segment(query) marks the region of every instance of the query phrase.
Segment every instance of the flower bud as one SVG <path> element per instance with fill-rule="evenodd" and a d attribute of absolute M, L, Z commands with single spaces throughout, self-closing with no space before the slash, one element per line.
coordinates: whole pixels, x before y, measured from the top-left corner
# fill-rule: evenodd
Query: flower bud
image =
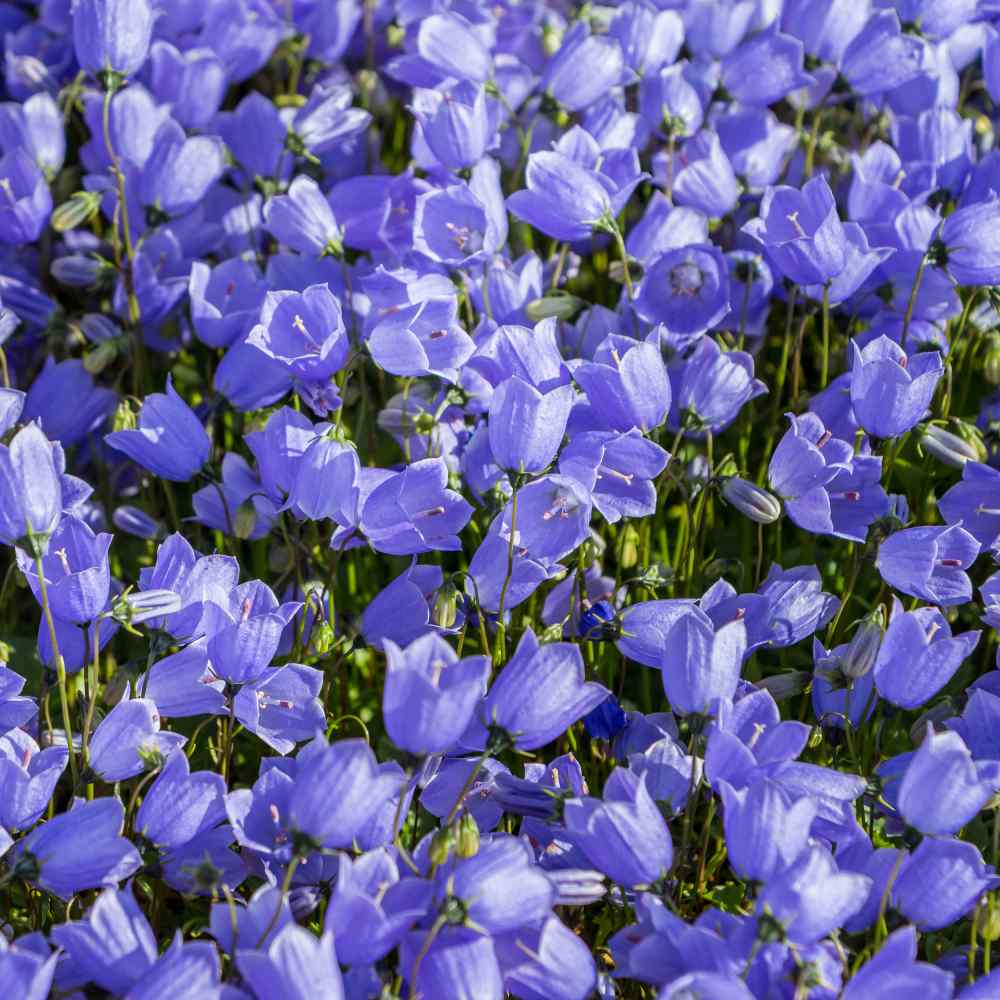
<path fill-rule="evenodd" d="M 962 468 L 967 461 L 981 462 L 985 457 L 985 450 L 973 429 L 963 425 L 962 429 L 966 431 L 966 436 L 961 436 L 935 424 L 930 424 L 924 427 L 920 437 L 920 445 L 923 450 L 945 464 L 955 468 Z"/>
<path fill-rule="evenodd" d="M 116 341 L 105 341 L 98 344 L 86 354 L 83 360 L 84 369 L 91 375 L 98 375 L 108 367 L 119 356 L 119 350 Z"/>
<path fill-rule="evenodd" d="M 149 540 L 157 540 L 164 532 L 163 525 L 145 512 L 135 506 L 123 505 L 116 508 L 112 515 L 112 521 L 118 529 L 133 536 Z"/>
<path fill-rule="evenodd" d="M 640 538 L 639 532 L 633 524 L 629 523 L 625 526 L 620 547 L 619 565 L 624 569 L 630 569 L 638 563 Z"/>
<path fill-rule="evenodd" d="M 478 853 L 480 845 L 480 832 L 476 821 L 471 813 L 465 812 L 459 821 L 455 844 L 456 855 L 460 858 L 469 858 L 474 856 Z"/>
<path fill-rule="evenodd" d="M 112 427 L 114 431 L 127 430 L 132 430 L 136 428 L 137 424 L 135 413 L 128 400 L 122 400 L 116 409 L 114 414 Z"/>
<path fill-rule="evenodd" d="M 453 582 L 448 581 L 443 584 L 436 595 L 431 618 L 432 623 L 443 628 L 452 628 L 457 618 L 457 612 L 459 593 L 458 589 Z"/>
<path fill-rule="evenodd" d="M 64 232 L 78 227 L 86 223 L 95 216 L 100 206 L 102 192 L 96 191 L 77 191 L 71 195 L 69 199 L 54 210 L 51 217 L 51 225 L 57 232 Z"/>
<path fill-rule="evenodd" d="M 246 500 L 237 507 L 235 515 L 234 531 L 238 539 L 247 540 L 253 533 L 257 519 L 257 512 L 252 500 Z"/>
<path fill-rule="evenodd" d="M 438 830 L 432 838 L 428 854 L 431 863 L 437 866 L 443 865 L 448 859 L 455 844 L 455 838 L 453 830 L 450 826 Z"/>
<path fill-rule="evenodd" d="M 882 639 L 884 627 L 884 609 L 880 606 L 861 621 L 852 639 L 842 657 L 840 666 L 844 675 L 852 679 L 858 679 L 866 675 L 873 667 Z"/>
<path fill-rule="evenodd" d="M 995 386 L 1000 386 L 1000 335 L 996 334 L 992 334 L 988 339 L 988 345 L 984 365 L 984 376 L 989 383 Z"/>
<path fill-rule="evenodd" d="M 571 294 L 558 294 L 554 293 L 543 297 L 535 299 L 528 303 L 525 308 L 526 315 L 533 322 L 538 322 L 544 319 L 552 317 L 562 320 L 569 320 L 580 311 L 585 304 L 583 300 Z"/>
<path fill-rule="evenodd" d="M 773 494 L 740 477 L 728 477 L 722 484 L 721 492 L 724 499 L 747 517 L 760 524 L 771 524 L 781 516 L 781 503 Z"/>
<path fill-rule="evenodd" d="M 800 694 L 806 690 L 812 678 L 810 674 L 804 671 L 796 671 L 786 671 L 766 677 L 757 682 L 756 686 L 768 691 L 777 702 Z"/>
<path fill-rule="evenodd" d="M 139 624 L 152 618 L 177 613 L 181 608 L 182 604 L 180 596 L 171 590 L 163 589 L 156 589 L 147 591 L 126 594 L 115 602 L 113 609 L 113 616 L 116 620 L 131 624 Z"/>
<path fill-rule="evenodd" d="M 55 259 L 50 266 L 51 275 L 59 282 L 70 287 L 88 288 L 97 285 L 108 265 L 98 258 L 74 254 Z"/>

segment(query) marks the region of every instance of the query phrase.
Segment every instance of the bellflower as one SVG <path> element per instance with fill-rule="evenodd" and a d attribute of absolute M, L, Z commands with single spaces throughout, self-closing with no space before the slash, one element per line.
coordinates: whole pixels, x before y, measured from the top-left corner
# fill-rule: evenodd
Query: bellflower
<path fill-rule="evenodd" d="M 713 339 L 707 337 L 700 339 L 690 355 L 679 369 L 671 369 L 673 388 L 673 418 L 679 426 L 689 419 L 693 432 L 709 430 L 716 434 L 734 421 L 745 403 L 767 391 L 763 382 L 754 377 L 754 363 L 751 355 L 738 351 L 723 351 Z"/>
<path fill-rule="evenodd" d="M 477 655 L 459 660 L 449 644 L 433 633 L 428 633 L 401 649 L 389 639 L 383 644 L 388 664 L 383 695 L 383 715 L 388 734 L 397 746 L 412 753 L 422 754 L 446 751 L 459 739 L 472 717 L 473 711 L 484 694 L 490 666 L 486 657 Z"/>
<path fill-rule="evenodd" d="M 137 429 L 112 432 L 104 437 L 108 444 L 151 472 L 168 480 L 186 482 L 203 468 L 209 457 L 210 443 L 202 423 L 174 389 L 172 379 L 167 377 L 167 394 L 154 393 L 147 396 L 139 412 Z"/>
<path fill-rule="evenodd" d="M 861 349 L 852 340 L 851 400 L 858 423 L 869 433 L 879 438 L 893 438 L 913 428 L 926 413 L 943 370 L 940 355 L 936 352 L 923 352 L 910 356 L 895 342 L 883 335 L 870 342 Z"/>
<path fill-rule="evenodd" d="M 63 900 L 84 889 L 113 886 L 136 872 L 141 867 L 141 858 L 130 842 L 121 836 L 125 809 L 116 797 L 76 803 L 68 812 L 57 815 L 32 831 L 17 844 L 14 863 L 25 873 L 25 877 Z"/>
<path fill-rule="evenodd" d="M 603 685 L 585 681 L 582 657 L 577 646 L 567 643 L 539 644 L 530 627 L 522 637 L 513 656 L 495 680 L 481 709 L 481 720 L 486 726 L 504 729 L 518 748 L 529 750 L 544 746 L 570 725 L 596 707 L 609 693 Z"/>
<path fill-rule="evenodd" d="M 740 620 L 731 622 L 716 630 L 705 613 L 692 607 L 670 628 L 662 654 L 661 670 L 664 689 L 672 707 L 677 713 L 703 715 L 712 712 L 718 700 L 733 697 L 738 682 L 747 641 L 746 627 Z"/>
<path fill-rule="evenodd" d="M 713 328 L 729 310 L 729 285 L 728 268 L 720 250 L 710 245 L 672 249 L 654 259 L 648 266 L 636 299 L 636 310 L 641 317 L 652 323 L 662 323 L 674 334 L 692 334 Z"/>
<path fill-rule="evenodd" d="M 876 565 L 884 581 L 903 593 L 945 606 L 958 605 L 970 600 L 972 595 L 971 582 L 964 571 L 974 562 L 980 551 L 980 545 L 974 536 L 957 524 L 948 527 L 930 526 L 908 528 L 892 534 L 880 545 Z"/>
<path fill-rule="evenodd" d="M 76 56 L 81 68 L 98 77 L 110 73 L 125 77 L 132 76 L 141 68 L 147 57 L 152 33 L 154 17 L 151 5 L 145 0 L 80 0 L 73 9 L 73 37 Z"/>
<path fill-rule="evenodd" d="M 845 237 L 833 195 L 824 177 L 816 177 L 807 182 L 800 191 L 789 186 L 769 187 L 762 198 L 758 218 L 745 224 L 742 230 L 761 244 L 771 265 L 791 281 L 802 284 L 823 284 L 837 276 L 846 265 Z"/>
<path fill-rule="evenodd" d="M 873 674 L 878 693 L 889 702 L 902 708 L 915 709 L 929 701 L 945 686 L 977 646 L 981 632 L 970 631 L 954 636 L 944 616 L 935 608 L 927 607 L 904 613 L 898 600 L 894 600 L 892 615 L 873 667 Z"/>
<path fill-rule="evenodd" d="M 9 446 L 0 445 L 0 540 L 8 544 L 19 543 L 31 536 L 37 536 L 44 549 L 47 539 L 58 523 L 63 505 L 61 474 L 63 465 L 62 457 L 36 424 L 30 424 L 15 435 Z"/>

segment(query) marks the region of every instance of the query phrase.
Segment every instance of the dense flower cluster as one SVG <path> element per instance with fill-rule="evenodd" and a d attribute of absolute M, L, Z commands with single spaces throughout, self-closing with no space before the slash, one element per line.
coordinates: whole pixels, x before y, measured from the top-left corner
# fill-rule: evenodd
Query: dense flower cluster
<path fill-rule="evenodd" d="M 1000 346 L 1000 5 L 986 0 L 422 0 L 13 0 L 0 3 L 0 898 L 0 985 L 11 998 L 290 1000 L 824 1000 L 911 996 L 989 1000 L 1000 995 L 990 950 L 1000 930 Z"/>

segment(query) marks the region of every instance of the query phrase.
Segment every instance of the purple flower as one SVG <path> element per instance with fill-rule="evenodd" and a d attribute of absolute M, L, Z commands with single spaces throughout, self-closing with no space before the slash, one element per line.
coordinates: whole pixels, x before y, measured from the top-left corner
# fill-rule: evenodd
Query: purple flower
<path fill-rule="evenodd" d="M 857 421 L 868 433 L 881 438 L 893 438 L 911 429 L 926 413 L 943 370 L 941 358 L 937 352 L 924 352 L 908 356 L 896 342 L 883 335 L 871 341 L 861 350 L 852 340 L 851 401 Z"/>
<path fill-rule="evenodd" d="M 650 323 L 663 323 L 672 334 L 694 334 L 713 328 L 730 309 L 728 267 L 720 251 L 715 246 L 690 246 L 670 250 L 654 259 L 648 266 L 636 299 L 636 312 Z"/>
<path fill-rule="evenodd" d="M 960 207 L 944 220 L 939 238 L 947 271 L 960 285 L 991 285 L 1000 282 L 1000 199 L 993 195 L 983 201 Z M 931 254 L 936 249 L 932 245 Z"/>
<path fill-rule="evenodd" d="M 252 947 L 240 948 L 236 954 L 236 963 L 240 972 L 257 997 L 279 996 L 291 1000 L 307 1000 L 318 997 L 327 997 L 331 1000 L 340 1000 L 345 996 L 332 933 L 327 932 L 319 938 L 306 929 L 291 923 L 283 927 L 264 949 L 254 950 L 255 941 L 245 942 Z"/>
<path fill-rule="evenodd" d="M 379 368 L 396 375 L 407 376 L 437 375 L 451 382 L 459 381 L 459 371 L 475 351 L 475 344 L 458 322 L 456 299 L 433 298 L 394 310 L 377 324 L 368 337 L 368 349 Z"/>
<path fill-rule="evenodd" d="M 50 356 L 29 389 L 24 405 L 23 417 L 24 421 L 37 421 L 49 438 L 67 446 L 76 444 L 101 427 L 114 408 L 117 397 L 112 390 L 97 387 L 79 359 L 70 359 L 57 363 Z M 68 399 L 75 401 L 72 408 L 65 406 Z"/>
<path fill-rule="evenodd" d="M 711 713 L 720 699 L 732 698 L 738 683 L 747 642 L 747 632 L 742 620 L 732 621 L 716 630 L 708 616 L 697 608 L 690 607 L 667 632 L 660 662 L 664 689 L 673 710 L 683 715 L 691 714 L 700 715 Z"/>
<path fill-rule="evenodd" d="M 717 433 L 729 425 L 737 416 L 745 403 L 767 391 L 765 384 L 754 377 L 754 362 L 750 355 L 740 351 L 723 351 L 711 337 L 703 337 L 681 366 L 672 368 L 673 396 L 672 422 L 680 425 L 689 420 L 691 429 L 696 432 L 707 430 Z"/>
<path fill-rule="evenodd" d="M 147 0 L 80 0 L 73 8 L 73 39 L 77 60 L 81 68 L 99 78 L 108 73 L 126 77 L 135 75 L 145 62 L 149 49 L 154 19 L 152 7 Z"/>
<path fill-rule="evenodd" d="M 808 845 L 812 823 L 817 811 L 817 803 L 808 798 L 793 800 L 780 785 L 764 777 L 758 777 L 742 790 L 736 790 L 724 781 L 720 782 L 719 789 L 724 808 L 724 826 L 730 864 L 741 878 L 757 881 L 767 881 L 785 871 L 802 853 Z"/>
<path fill-rule="evenodd" d="M 646 785 L 646 778 L 626 768 L 616 768 L 605 783 L 603 799 L 587 797 L 571 799 L 564 804 L 564 820 L 567 835 L 584 853 L 591 864 L 622 885 L 632 887 L 651 884 L 669 872 L 673 859 L 673 847 L 669 830 Z"/>
<path fill-rule="evenodd" d="M 465 730 L 477 705 L 485 693 L 490 667 L 487 656 L 473 656 L 459 660 L 450 645 L 435 633 L 427 633 L 402 649 L 390 640 L 385 641 L 384 648 L 388 662 L 382 701 L 386 731 L 396 746 L 415 754 L 439 753 L 450 749 Z"/>
<path fill-rule="evenodd" d="M 273 291 L 266 294 L 258 325 L 248 333 L 247 342 L 268 357 L 284 365 L 294 377 L 307 381 L 326 381 L 345 365 L 350 350 L 340 302 L 325 283 L 308 286 L 303 292 Z"/>
<path fill-rule="evenodd" d="M 141 866 L 141 858 L 131 843 L 121 836 L 124 818 L 124 808 L 117 798 L 111 797 L 87 802 L 77 801 L 69 811 L 55 816 L 33 830 L 16 846 L 14 863 L 27 879 L 64 900 L 82 890 L 115 885 L 135 873 Z"/>
<path fill-rule="evenodd" d="M 264 222 L 270 232 L 285 245 L 301 253 L 322 256 L 341 254 L 343 233 L 335 218 L 329 202 L 313 179 L 300 174 L 291 183 L 286 194 L 270 198 L 264 209 Z"/>
<path fill-rule="evenodd" d="M 610 694 L 603 685 L 586 681 L 582 657 L 577 646 L 563 642 L 540 645 L 530 627 L 523 635 L 514 654 L 493 683 L 482 709 L 482 720 L 486 726 L 498 727 L 507 733 L 518 748 L 528 750 L 544 746 L 604 700 Z"/>
<path fill-rule="evenodd" d="M 167 376 L 167 394 L 153 393 L 146 397 L 139 412 L 137 429 L 117 431 L 106 435 L 105 442 L 154 474 L 173 481 L 186 482 L 204 467 L 209 457 L 210 443 L 204 426 L 187 404 L 182 400 L 173 387 L 172 378 Z"/>
<path fill-rule="evenodd" d="M 948 527 L 930 526 L 908 528 L 889 535 L 879 548 L 876 565 L 883 579 L 891 586 L 904 593 L 944 606 L 954 606 L 970 600 L 972 595 L 971 582 L 964 571 L 976 560 L 981 546 L 974 536 L 956 524 Z"/>
<path fill-rule="evenodd" d="M 0 540 L 8 544 L 20 543 L 30 536 L 37 537 L 44 549 L 47 539 L 59 521 L 63 505 L 61 474 L 63 466 L 62 455 L 35 424 L 30 424 L 15 435 L 9 446 L 0 445 Z"/>
<path fill-rule="evenodd" d="M 961 480 L 938 499 L 938 509 L 948 525 L 959 525 L 975 537 L 984 550 L 992 548 L 1000 537 L 1000 472 L 990 466 L 969 460 L 963 465 Z"/>
<path fill-rule="evenodd" d="M 874 680 L 879 694 L 890 703 L 906 709 L 915 709 L 929 701 L 944 687 L 977 646 L 981 632 L 969 631 L 953 637 L 947 621 L 937 608 L 920 608 L 904 614 L 898 601 L 894 601 L 893 612 L 873 667 Z M 911 543 L 915 551 L 922 543 Z"/>
<path fill-rule="evenodd" d="M 929 723 L 922 743 L 910 760 L 896 794 L 899 811 L 908 824 L 926 835 L 940 836 L 954 834 L 976 816 L 1000 787 L 1000 761 L 974 762 L 971 754 L 959 734 L 954 732 L 935 733 Z"/>
<path fill-rule="evenodd" d="M 925 838 L 903 864 L 892 887 L 892 901 L 895 908 L 921 931 L 934 931 L 949 925 L 970 911 L 984 893 L 997 887 L 1000 882 L 992 867 L 984 863 L 979 851 L 973 844 L 950 839 Z"/>
<path fill-rule="evenodd" d="M 538 473 L 543 471 L 553 462 L 561 445 L 570 411 L 575 399 L 575 393 L 570 386 L 559 386 L 543 393 L 516 375 L 496 386 L 490 405 L 489 436 L 494 459 L 498 466 L 506 470 L 523 473 Z"/>
<path fill-rule="evenodd" d="M 155 703 L 149 697 L 120 701 L 98 725 L 91 739 L 89 749 L 89 767 L 103 781 L 110 783 L 125 780 L 153 767 L 167 758 L 176 749 L 186 743 L 186 736 L 160 730 L 160 717 Z"/>

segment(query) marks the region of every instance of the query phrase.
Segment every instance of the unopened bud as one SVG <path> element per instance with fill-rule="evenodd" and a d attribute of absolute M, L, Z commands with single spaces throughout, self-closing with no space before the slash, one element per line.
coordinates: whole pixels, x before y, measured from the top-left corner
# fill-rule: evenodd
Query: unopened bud
<path fill-rule="evenodd" d="M 119 403 L 114 414 L 112 428 L 115 431 L 128 430 L 134 430 L 137 425 L 136 416 L 130 404 L 126 399 Z"/>
<path fill-rule="evenodd" d="M 457 834 L 455 840 L 455 847 L 456 855 L 460 858 L 469 858 L 474 856 L 478 853 L 480 845 L 480 832 L 476 821 L 471 813 L 465 812 L 459 821 Z"/>
<path fill-rule="evenodd" d="M 627 524 L 624 529 L 620 546 L 620 553 L 619 564 L 624 569 L 630 569 L 638 563 L 640 538 L 639 532 L 633 524 Z"/>
<path fill-rule="evenodd" d="M 852 679 L 858 679 L 866 675 L 873 667 L 882 640 L 884 628 L 884 612 L 881 605 L 859 623 L 857 630 L 842 657 L 840 666 L 844 675 Z"/>
<path fill-rule="evenodd" d="M 432 623 L 442 628 L 449 628 L 453 627 L 457 618 L 459 591 L 453 582 L 447 581 L 439 589 L 434 602 L 431 619 Z"/>
<path fill-rule="evenodd" d="M 766 677 L 757 682 L 756 686 L 769 692 L 776 701 L 781 701 L 800 694 L 805 691 L 812 679 L 809 673 L 802 671 L 786 671 Z"/>
<path fill-rule="evenodd" d="M 91 375 L 98 375 L 117 359 L 119 352 L 118 345 L 114 340 L 98 343 L 92 350 L 88 351 L 83 360 L 84 369 Z"/>
<path fill-rule="evenodd" d="M 581 310 L 585 304 L 583 300 L 571 294 L 553 294 L 532 300 L 526 305 L 525 310 L 527 316 L 533 322 L 538 322 L 544 319 L 552 317 L 563 320 L 569 320 Z"/>
<path fill-rule="evenodd" d="M 992 334 L 988 339 L 988 344 L 986 356 L 984 364 L 984 376 L 989 383 L 995 386 L 1000 385 L 1000 335 Z"/>
<path fill-rule="evenodd" d="M 51 225 L 56 231 L 63 232 L 76 228 L 84 224 L 94 217 L 99 210 L 102 192 L 96 191 L 77 191 L 71 195 L 69 199 L 54 210 L 51 217 Z"/>
<path fill-rule="evenodd" d="M 966 427 L 967 434 L 961 435 L 952 432 L 937 424 L 930 424 L 924 427 L 920 439 L 921 449 L 946 465 L 961 469 L 968 461 L 980 462 L 985 458 L 985 450 L 975 431 Z"/>
<path fill-rule="evenodd" d="M 759 524 L 771 524 L 781 516 L 781 503 L 773 494 L 743 478 L 734 476 L 726 479 L 722 485 L 721 492 L 724 499 L 747 517 Z"/>
<path fill-rule="evenodd" d="M 455 844 L 454 832 L 450 826 L 438 830 L 432 838 L 428 855 L 431 863 L 437 866 L 443 865 L 448 859 Z"/>
<path fill-rule="evenodd" d="M 139 624 L 150 619 L 176 613 L 181 609 L 182 603 L 180 596 L 171 590 L 163 589 L 156 589 L 151 591 L 129 593 L 116 601 L 113 607 L 113 616 L 116 620 L 129 624 Z"/>
<path fill-rule="evenodd" d="M 257 520 L 257 512 L 252 500 L 246 500 L 236 508 L 234 530 L 237 538 L 243 540 L 249 539 L 253 533 Z"/>

